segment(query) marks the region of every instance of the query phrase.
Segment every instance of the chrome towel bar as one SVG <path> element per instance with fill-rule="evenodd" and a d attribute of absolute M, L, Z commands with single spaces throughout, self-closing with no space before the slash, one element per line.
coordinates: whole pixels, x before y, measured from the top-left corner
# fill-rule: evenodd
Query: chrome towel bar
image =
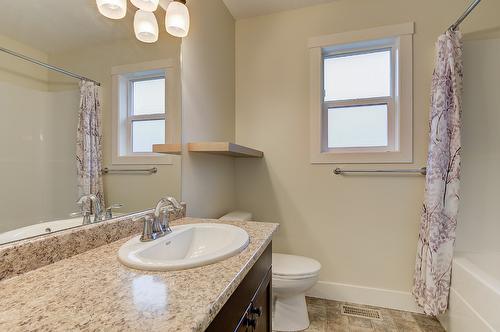
<path fill-rule="evenodd" d="M 146 169 L 116 169 L 104 168 L 102 172 L 104 174 L 114 174 L 133 173 L 141 173 L 154 174 L 158 172 L 157 166 L 152 168 Z"/>
<path fill-rule="evenodd" d="M 351 173 L 394 173 L 409 174 L 407 173 L 415 174 L 426 175 L 427 171 L 426 167 L 423 167 L 419 169 L 384 169 L 386 170 L 380 169 L 370 169 L 360 170 L 362 169 L 355 170 L 336 168 L 333 172 L 337 175 L 341 175 Z"/>

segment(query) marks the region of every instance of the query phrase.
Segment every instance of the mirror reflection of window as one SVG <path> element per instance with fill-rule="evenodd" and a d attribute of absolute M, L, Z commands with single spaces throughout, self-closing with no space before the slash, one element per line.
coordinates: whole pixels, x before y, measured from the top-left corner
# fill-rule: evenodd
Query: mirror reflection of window
<path fill-rule="evenodd" d="M 130 85 L 129 93 L 131 102 L 128 108 L 130 111 L 128 117 L 128 123 L 131 127 L 129 131 L 131 135 L 131 153 L 152 152 L 152 148 L 153 144 L 165 144 L 166 119 L 165 98 L 165 76 L 160 77 L 149 77 L 133 80 Z"/>

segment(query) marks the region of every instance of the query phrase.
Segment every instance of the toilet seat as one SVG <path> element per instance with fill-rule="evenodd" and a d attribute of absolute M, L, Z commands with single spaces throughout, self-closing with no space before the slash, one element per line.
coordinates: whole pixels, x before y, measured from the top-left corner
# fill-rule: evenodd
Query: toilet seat
<path fill-rule="evenodd" d="M 273 279 L 292 280 L 297 280 L 311 278 L 318 276 L 321 266 L 319 262 L 313 259 L 307 257 L 283 254 L 273 253 L 272 258 L 273 263 L 272 270 Z"/>

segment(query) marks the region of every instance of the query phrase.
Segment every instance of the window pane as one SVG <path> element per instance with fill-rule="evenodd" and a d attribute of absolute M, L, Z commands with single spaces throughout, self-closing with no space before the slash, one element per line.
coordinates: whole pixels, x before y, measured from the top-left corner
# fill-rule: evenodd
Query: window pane
<path fill-rule="evenodd" d="M 145 121 L 132 121 L 132 137 L 133 143 L 132 152 L 152 152 L 152 144 L 165 144 L 165 120 L 147 120 Z"/>
<path fill-rule="evenodd" d="M 133 110 L 132 114 L 135 115 L 154 114 L 165 113 L 165 78 L 160 78 L 158 79 L 152 79 L 133 82 Z"/>
<path fill-rule="evenodd" d="M 328 109 L 328 148 L 355 147 L 363 147 L 388 146 L 388 133 L 387 122 L 388 112 L 387 105 L 370 105 L 368 106 L 340 107 Z"/>
<path fill-rule="evenodd" d="M 324 59 L 324 79 L 325 101 L 331 101 L 390 96 L 391 76 L 391 51 L 388 50 L 374 52 L 361 54 L 351 54 Z"/>

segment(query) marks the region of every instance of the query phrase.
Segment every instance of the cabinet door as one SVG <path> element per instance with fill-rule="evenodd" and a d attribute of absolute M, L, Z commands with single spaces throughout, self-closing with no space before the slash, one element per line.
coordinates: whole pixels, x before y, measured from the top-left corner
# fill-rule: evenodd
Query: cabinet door
<path fill-rule="evenodd" d="M 253 331 L 258 332 L 272 332 L 272 324 L 271 320 L 272 318 L 271 287 L 272 273 L 270 269 L 263 282 L 256 293 L 251 305 L 250 312 L 253 316 L 253 323 L 254 327 Z"/>
<path fill-rule="evenodd" d="M 264 298 L 269 295 L 270 302 L 270 286 L 272 258 L 272 244 L 270 243 L 264 251 L 261 256 L 251 269 L 206 330 L 205 332 L 254 332 L 257 324 L 265 326 L 263 331 L 259 325 L 259 331 L 271 332 L 271 304 L 264 305 Z M 262 307 L 263 313 L 259 316 L 250 312 L 253 304 Z M 261 295 L 268 288 L 268 295 Z"/>
<path fill-rule="evenodd" d="M 250 323 L 252 318 L 247 309 L 247 311 L 243 318 L 235 331 L 236 332 L 252 332 L 254 331 L 252 326 L 248 324 Z"/>

